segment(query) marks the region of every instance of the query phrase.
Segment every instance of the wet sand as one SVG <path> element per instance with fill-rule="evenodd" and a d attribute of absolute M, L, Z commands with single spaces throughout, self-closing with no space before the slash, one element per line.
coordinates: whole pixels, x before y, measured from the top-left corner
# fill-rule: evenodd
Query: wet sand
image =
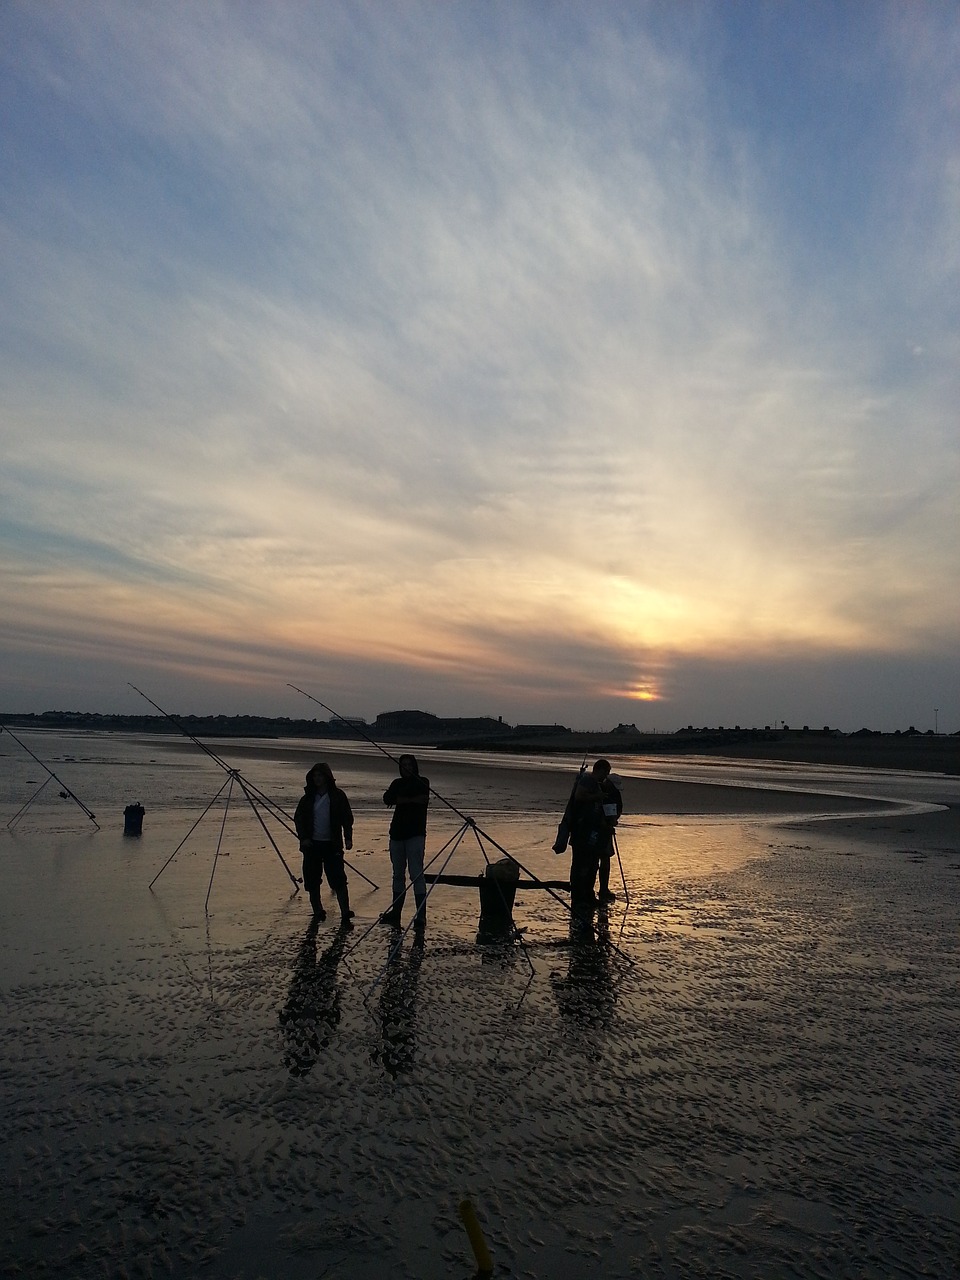
<path fill-rule="evenodd" d="M 7 1127 L 0 1274 L 77 1276 L 348 1277 L 468 1278 L 476 1270 L 456 1208 L 462 1194 L 473 1197 L 500 1277 L 570 1277 L 950 1276 L 960 1245 L 957 979 L 960 975 L 960 821 L 957 808 L 907 815 L 877 804 L 869 816 L 797 821 L 863 810 L 863 801 L 630 779 L 619 843 L 629 895 L 585 934 L 571 933 L 564 906 L 537 890 L 517 896 L 524 946 L 477 947 L 477 900 L 473 890 L 434 891 L 423 947 L 373 924 L 389 898 L 384 809 L 376 807 L 382 769 L 338 756 L 337 773 L 359 798 L 355 866 L 383 886 L 376 893 L 351 872 L 356 928 L 309 927 L 307 908 L 252 819 L 230 827 L 203 914 L 218 826 L 212 818 L 148 892 L 146 885 L 197 815 L 195 809 L 149 807 L 143 840 L 38 823 L 1 841 L 0 1000 L 6 1029 L 0 1063 Z M 567 869 L 548 849 L 569 777 L 525 769 L 430 763 L 434 782 L 540 876 Z M 482 842 L 472 828 L 452 851 L 451 870 L 482 867 Z M 458 837 L 458 815 L 433 808 L 431 853 Z"/>

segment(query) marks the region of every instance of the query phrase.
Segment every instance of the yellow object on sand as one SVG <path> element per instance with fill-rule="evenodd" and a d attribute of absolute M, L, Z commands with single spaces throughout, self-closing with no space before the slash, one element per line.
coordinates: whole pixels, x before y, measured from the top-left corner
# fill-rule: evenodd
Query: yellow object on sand
<path fill-rule="evenodd" d="M 459 1206 L 459 1213 L 465 1227 L 477 1264 L 479 1273 L 492 1273 L 493 1263 L 472 1203 L 469 1199 L 462 1199 Z"/>

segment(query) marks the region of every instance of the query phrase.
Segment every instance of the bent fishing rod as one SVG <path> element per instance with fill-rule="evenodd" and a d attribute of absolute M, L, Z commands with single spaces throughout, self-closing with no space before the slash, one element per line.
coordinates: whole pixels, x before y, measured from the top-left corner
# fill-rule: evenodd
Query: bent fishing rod
<path fill-rule="evenodd" d="M 573 915 L 573 906 L 568 903 L 523 864 L 508 850 L 479 826 L 474 818 L 465 814 L 455 805 L 438 792 L 428 783 L 429 792 L 456 815 L 466 827 L 471 828 L 533 880 L 563 907 L 568 914 Z M 339 721 L 356 732 L 395 764 L 399 764 L 398 759 L 354 722 L 347 720 L 332 708 L 304 690 L 293 684 L 288 682 L 288 686 L 315 703 Z M 632 965 L 635 961 L 614 944 L 610 945 Z"/>
<path fill-rule="evenodd" d="M 58 776 L 55 772 L 51 769 L 4 724 L 0 723 L 0 732 L 6 731 L 11 738 L 42 768 L 47 772 L 48 776 L 42 785 L 11 820 L 7 825 L 9 829 L 34 801 L 43 789 L 53 780 L 62 788 L 60 793 L 61 797 L 72 799 L 99 831 L 101 829 L 93 813 Z"/>

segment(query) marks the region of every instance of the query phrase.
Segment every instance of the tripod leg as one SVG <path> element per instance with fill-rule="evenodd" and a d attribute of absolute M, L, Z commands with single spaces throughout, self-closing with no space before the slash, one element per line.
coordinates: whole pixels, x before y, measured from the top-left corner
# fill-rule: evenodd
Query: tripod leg
<path fill-rule="evenodd" d="M 51 780 L 53 775 L 49 775 L 45 780 L 22 807 L 6 825 L 8 830 L 12 830 L 21 817 L 31 806 Z"/>
<path fill-rule="evenodd" d="M 234 778 L 231 774 L 229 781 L 230 787 L 225 802 L 221 826 L 207 893 L 204 905 L 205 915 L 208 915 L 208 904 L 217 863 L 219 857 L 233 786 Z"/>
<path fill-rule="evenodd" d="M 160 869 L 147 888 L 152 889 L 153 885 L 165 869 L 169 865 L 200 823 L 222 794 L 232 780 L 228 779 L 208 804 L 201 815 L 195 821 L 186 835 Z"/>
<path fill-rule="evenodd" d="M 407 925 L 389 952 L 386 965 L 365 993 L 362 1002 L 367 1003 L 370 996 L 384 978 L 391 964 L 399 953 L 407 935 L 414 926 L 414 918 Z M 470 823 L 465 821 L 462 826 L 430 860 L 426 865 L 429 869 L 449 848 L 449 852 L 441 865 L 440 874 L 447 865 L 458 847 Z M 377 926 L 378 922 L 374 922 L 359 938 L 350 951 L 353 952 Z M 434 881 L 427 892 L 426 899 L 437 885 Z"/>
<path fill-rule="evenodd" d="M 618 843 L 615 830 L 612 835 L 612 840 L 613 846 L 617 859 L 623 886 L 625 904 L 628 905 L 630 900 Z"/>
<path fill-rule="evenodd" d="M 491 846 L 507 857 L 518 866 L 520 870 L 532 878 L 553 898 L 564 908 L 570 918 L 573 918 L 574 912 L 572 904 L 565 901 L 553 890 L 543 884 L 541 880 L 513 855 L 491 836 L 480 828 L 473 820 L 468 820 L 468 825 L 474 826 L 475 830 L 486 839 Z M 632 965 L 636 963 L 634 959 L 628 955 L 615 945 L 611 943 L 612 948 L 625 960 Z"/>
<path fill-rule="evenodd" d="M 355 874 L 366 881 L 375 891 L 379 889 L 379 886 L 361 871 L 356 867 L 345 859 L 345 865 Z"/>
<path fill-rule="evenodd" d="M 528 989 L 535 975 L 535 967 L 521 929 L 517 926 L 513 916 L 513 908 L 508 909 L 502 886 L 498 883 L 496 887 L 511 925 L 510 939 L 519 943 L 525 959 L 530 969 L 530 975 L 516 1006 L 515 1012 L 519 1010 Z M 483 833 L 474 825 L 474 834 L 486 865 L 490 866 L 490 860 L 482 837 Z"/>
<path fill-rule="evenodd" d="M 264 821 L 257 804 L 245 785 L 244 780 L 238 776 L 238 780 L 249 805 L 260 823 L 263 830 L 274 849 L 287 874 L 294 886 L 294 893 L 299 891 L 300 883 L 290 869 Z"/>

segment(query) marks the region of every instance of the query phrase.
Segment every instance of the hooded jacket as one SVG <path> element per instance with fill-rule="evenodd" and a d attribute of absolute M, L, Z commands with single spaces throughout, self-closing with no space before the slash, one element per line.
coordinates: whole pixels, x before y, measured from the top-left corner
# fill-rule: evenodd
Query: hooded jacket
<path fill-rule="evenodd" d="M 426 835 L 427 809 L 430 791 L 428 778 L 420 776 L 417 761 L 413 756 L 407 755 L 400 758 L 412 760 L 413 776 L 395 778 L 383 795 L 384 805 L 396 805 L 389 829 L 389 835 L 392 839 L 401 840 Z"/>
<path fill-rule="evenodd" d="M 338 786 L 328 787 L 330 798 L 330 812 L 331 842 L 339 851 L 343 852 L 345 836 L 352 842 L 353 820 L 352 808 L 346 795 Z M 304 794 L 298 802 L 294 816 L 294 823 L 302 852 L 304 844 L 309 844 L 313 839 L 314 801 L 318 793 L 308 773 Z"/>

